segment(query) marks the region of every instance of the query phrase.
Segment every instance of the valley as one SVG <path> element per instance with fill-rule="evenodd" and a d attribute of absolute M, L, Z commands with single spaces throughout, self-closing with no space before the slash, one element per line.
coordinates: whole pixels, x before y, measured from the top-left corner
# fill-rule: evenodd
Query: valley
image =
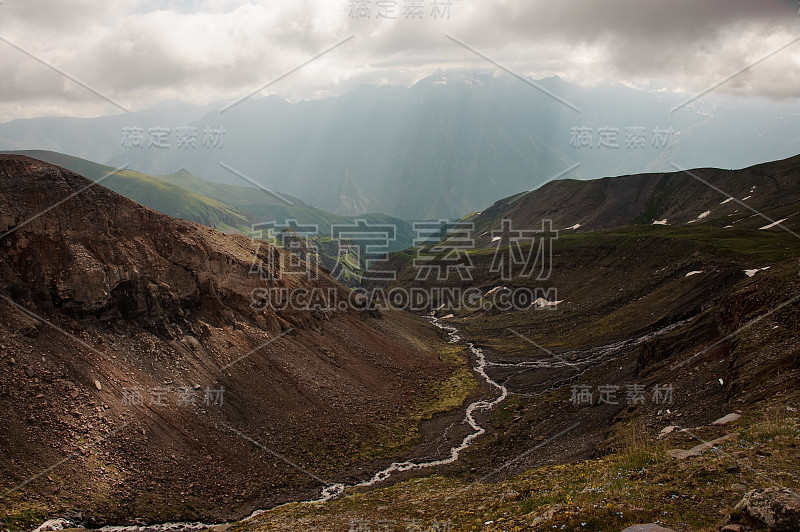
<path fill-rule="evenodd" d="M 218 522 L 237 530 L 337 530 L 362 522 L 422 523 L 460 530 L 508 530 L 591 523 L 598 530 L 644 520 L 664 523 L 674 529 L 710 529 L 734 515 L 741 489 L 767 488 L 775 477 L 796 486 L 798 379 L 797 301 L 800 297 L 798 219 L 768 229 L 712 195 L 699 195 L 679 213 L 662 192 L 657 209 L 646 197 L 629 212 L 608 219 L 599 205 L 592 210 L 598 221 L 579 217 L 580 229 L 560 229 L 548 242 L 552 255 L 531 254 L 536 242 L 520 245 L 521 256 L 536 257 L 548 275 L 508 277 L 494 266 L 502 246 L 491 235 L 502 219 L 525 220 L 518 228 L 543 234 L 537 221 L 550 215 L 556 228 L 579 215 L 558 199 L 563 215 L 538 206 L 574 182 L 560 181 L 522 199 L 509 198 L 463 220 L 475 223 L 476 245 L 466 252 L 473 275 L 467 280 L 448 270 L 448 245 L 458 234 L 391 255 L 379 266 L 398 272 L 394 282 L 367 281 L 349 290 L 320 271 L 320 278 L 254 275 L 253 263 L 276 272 L 289 250 L 160 215 L 66 170 L 21 155 L 3 155 L 3 342 L 4 422 L 5 476 L 10 480 L 1 518 L 15 530 L 29 529 L 59 515 L 75 526 L 91 527 L 174 522 L 151 530 L 196 530 Z M 763 215 L 773 220 L 799 206 L 789 192 L 799 177 L 797 158 L 721 175 L 720 186 L 763 190 Z M 323 290 L 372 301 L 361 309 L 253 308 L 251 290 L 262 287 Z M 740 435 L 719 454 L 677 461 L 666 453 L 730 433 L 711 422 L 731 413 L 742 414 Z M 413 287 L 432 295 L 421 311 L 433 324 L 394 305 L 382 296 Z M 547 297 L 518 308 L 497 306 L 498 296 L 524 290 Z M 435 298 L 446 289 L 471 290 L 480 296 L 467 306 Z M 418 279 L 420 255 L 453 276 Z M 686 476 L 723 474 L 711 488 L 685 481 Z M 648 223 L 636 209 L 673 220 L 669 225 Z M 654 190 L 675 190 L 676 176 L 664 176 Z M 729 479 L 724 469 L 740 462 L 747 465 Z M 698 223 L 689 213 L 701 209 L 713 212 Z M 40 205 L 56 204 L 57 208 L 33 218 Z M 659 176 L 628 177 L 647 184 Z M 692 501 L 708 500 L 702 511 Z M 618 194 L 605 192 L 612 206 Z"/>
<path fill-rule="evenodd" d="M 126 514 L 150 521 L 231 519 L 270 505 L 319 493 L 321 478 L 359 475 L 360 465 L 400 455 L 418 441 L 417 422 L 463 400 L 473 378 L 457 369 L 465 363 L 424 320 L 405 314 L 388 314 L 378 321 L 359 311 L 255 311 L 249 307 L 250 290 L 266 282 L 250 271 L 255 260 L 276 264 L 278 249 L 267 251 L 247 237 L 225 235 L 205 227 L 163 216 L 65 170 L 23 157 L 2 155 L 3 299 L 2 363 L 3 439 L 4 517 L 27 527 L 44 512 L 81 508 L 82 519 L 99 524 L 122 521 Z M 326 290 L 347 290 L 325 275 L 313 284 Z M 73 463 L 55 471 L 46 468 L 69 455 Z M 298 286 L 306 281 L 289 278 L 272 281 L 275 285 Z M 37 212 L 66 198 L 59 207 L 36 217 Z M 22 482 L 38 469 L 48 473 Z"/>

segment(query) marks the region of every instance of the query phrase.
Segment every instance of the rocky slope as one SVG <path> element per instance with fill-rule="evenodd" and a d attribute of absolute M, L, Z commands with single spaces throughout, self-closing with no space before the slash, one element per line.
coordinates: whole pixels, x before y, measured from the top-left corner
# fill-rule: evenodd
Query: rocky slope
<path fill-rule="evenodd" d="M 264 287 L 317 288 L 346 297 L 346 290 L 323 274 L 316 280 L 288 275 L 267 281 L 251 273 L 254 263 L 273 271 L 283 251 L 156 213 L 69 171 L 22 156 L 0 157 L 0 427 L 0 519 L 16 527 L 58 514 L 80 513 L 85 524 L 132 520 L 225 519 L 291 499 L 312 497 L 331 481 L 358 475 L 365 462 L 397 455 L 402 451 L 388 443 L 415 440 L 415 428 L 403 420 L 413 419 L 419 402 L 436 405 L 435 386 L 453 372 L 453 361 L 440 358 L 438 334 L 427 323 L 405 314 L 391 313 L 378 320 L 356 310 L 255 310 L 251 305 L 251 290 Z"/>

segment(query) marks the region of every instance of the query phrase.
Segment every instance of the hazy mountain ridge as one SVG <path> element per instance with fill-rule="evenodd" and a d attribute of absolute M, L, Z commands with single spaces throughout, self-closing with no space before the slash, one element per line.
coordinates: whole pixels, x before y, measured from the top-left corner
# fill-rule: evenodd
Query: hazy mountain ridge
<path fill-rule="evenodd" d="M 130 199 L 167 215 L 203 224 L 213 228 L 225 228 L 229 231 L 240 229 L 246 233 L 252 230 L 259 231 L 262 224 L 274 222 L 279 228 L 293 219 L 299 226 L 313 226 L 320 237 L 330 237 L 332 225 L 353 225 L 358 220 L 363 220 L 368 224 L 388 225 L 395 228 L 394 238 L 387 243 L 390 250 L 405 249 L 411 245 L 413 238 L 412 223 L 382 214 L 365 214 L 352 217 L 337 215 L 314 208 L 297 198 L 280 192 L 272 193 L 261 189 L 206 181 L 182 169 L 174 174 L 154 176 L 126 169 L 119 170 L 115 168 L 59 153 L 37 150 L 24 150 L 6 153 L 24 155 L 68 169 L 95 181 L 100 181 L 105 186 Z"/>
<path fill-rule="evenodd" d="M 669 171 L 671 160 L 686 168 L 711 166 L 738 168 L 793 155 L 798 141 L 800 106 L 795 102 L 744 102 L 712 94 L 672 112 L 688 95 L 638 90 L 620 85 L 584 87 L 553 78 L 531 81 L 564 102 L 510 76 L 479 71 L 440 71 L 410 87 L 366 86 L 333 98 L 289 103 L 275 96 L 247 100 L 223 112 L 206 106 L 177 114 L 174 123 L 165 115 L 143 112 L 123 117 L 107 117 L 71 124 L 70 144 L 58 150 L 76 155 L 100 153 L 88 140 L 100 138 L 108 158 L 112 167 L 130 163 L 131 168 L 152 174 L 170 174 L 183 169 L 215 181 L 243 185 L 242 180 L 220 166 L 221 161 L 276 191 L 283 191 L 324 210 L 350 216 L 374 211 L 405 219 L 456 218 L 484 209 L 492 199 L 538 188 L 539 184 L 572 167 L 565 177 L 594 178 L 645 171 Z M 224 145 L 219 148 L 176 149 L 174 141 L 170 149 L 121 149 L 120 138 L 122 126 L 155 127 L 195 127 L 201 139 L 203 130 L 224 128 Z M 18 121 L 0 126 L 0 136 L 17 148 L 44 145 L 50 149 L 64 141 L 56 118 L 46 127 Z M 575 147 L 573 128 L 591 129 L 591 147 Z M 616 129 L 616 148 L 599 147 L 602 128 Z M 627 128 L 643 128 L 643 145 L 628 147 Z M 656 143 L 655 132 L 669 130 L 671 134 Z"/>
<path fill-rule="evenodd" d="M 124 168 L 119 170 L 115 168 L 60 153 L 37 150 L 24 150 L 6 153 L 26 156 L 67 169 L 94 181 L 140 204 L 167 215 L 202 224 L 214 228 L 224 225 L 233 227 L 248 226 L 253 222 L 251 214 L 240 211 L 235 207 L 172 184 L 163 179 Z"/>

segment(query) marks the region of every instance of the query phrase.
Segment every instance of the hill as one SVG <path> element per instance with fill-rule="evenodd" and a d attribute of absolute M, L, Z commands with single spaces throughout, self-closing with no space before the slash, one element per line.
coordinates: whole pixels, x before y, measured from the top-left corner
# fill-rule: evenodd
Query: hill
<path fill-rule="evenodd" d="M 258 508 L 316 495 L 331 481 L 357 476 L 364 466 L 402 456 L 424 438 L 418 431 L 419 420 L 453 404 L 452 390 L 440 388 L 466 362 L 453 354 L 428 323 L 406 313 L 385 313 L 380 320 L 356 309 L 283 306 L 253 307 L 253 291 L 271 288 L 296 289 L 350 297 L 349 291 L 322 273 L 318 279 L 280 275 L 286 252 L 239 235 L 227 235 L 197 224 L 171 218 L 133 202 L 73 172 L 23 156 L 0 155 L 0 426 L 0 520 L 14 528 L 25 528 L 54 513 L 80 517 L 87 525 L 128 522 L 135 516 L 152 522 L 173 519 L 221 520 L 244 516 Z M 268 280 L 253 272 L 254 264 L 275 274 Z"/>
<path fill-rule="evenodd" d="M 800 155 L 783 160 L 761 164 L 739 170 L 727 170 L 704 168 L 664 173 L 640 174 L 583 181 L 561 180 L 550 182 L 536 190 L 500 200 L 482 212 L 468 216 L 467 220 L 474 223 L 479 245 L 486 245 L 493 237 L 488 233 L 504 219 L 513 220 L 516 229 L 539 229 L 542 220 L 553 220 L 553 229 L 579 232 L 614 229 L 630 225 L 707 225 L 729 229 L 740 228 L 757 229 L 782 220 L 791 227 L 799 227 L 800 201 Z"/>
<path fill-rule="evenodd" d="M 498 386 L 485 388 L 486 402 L 499 397 L 501 385 L 508 397 L 500 406 L 477 417 L 488 433 L 455 464 L 441 469 L 436 476 L 402 482 L 368 494 L 355 492 L 315 513 L 293 505 L 240 524 L 238 530 L 289 529 L 287 522 L 302 522 L 310 529 L 334 526 L 347 519 L 376 520 L 387 500 L 403 500 L 386 518 L 397 518 L 411 507 L 420 507 L 419 518 L 427 522 L 450 520 L 454 530 L 572 529 L 619 530 L 638 522 L 657 522 L 674 530 L 716 530 L 733 519 L 755 531 L 767 528 L 735 507 L 746 492 L 780 486 L 797 491 L 797 451 L 800 365 L 800 278 L 798 272 L 800 246 L 797 193 L 800 171 L 797 157 L 737 171 L 693 168 L 690 172 L 777 220 L 787 219 L 779 227 L 749 211 L 685 173 L 635 175 L 584 182 L 557 181 L 529 194 L 500 200 L 491 208 L 467 218 L 476 223 L 477 243 L 460 256 L 470 267 L 470 276 L 420 277 L 419 256 L 433 256 L 429 264 L 447 266 L 449 246 L 463 242 L 456 233 L 436 245 L 394 254 L 385 268 L 399 270 L 397 282 L 375 286 L 374 300 L 401 290 L 421 290 L 428 295 L 420 311 L 436 313 L 442 323 L 453 328 L 486 358 L 485 372 Z M 559 235 L 538 233 L 533 240 L 491 240 L 505 218 L 512 220 L 514 229 L 541 230 L 542 217 L 552 218 Z M 688 449 L 713 440 L 715 444 L 687 456 Z M 657 390 L 670 389 L 668 401 L 659 402 Z M 634 390 L 647 390 L 641 401 L 631 399 Z M 505 259 L 505 273 L 495 267 Z M 525 276 L 524 266 L 536 266 Z M 666 218 L 669 225 L 652 224 Z"/>
<path fill-rule="evenodd" d="M 411 246 L 413 239 L 412 223 L 404 220 L 381 214 L 361 214 L 357 216 L 344 216 L 331 213 L 309 206 L 300 199 L 280 193 L 278 197 L 261 189 L 212 182 L 199 178 L 185 170 L 181 170 L 175 173 L 157 177 L 163 181 L 173 184 L 182 188 L 229 205 L 249 214 L 259 222 L 275 221 L 282 224 L 289 220 L 296 220 L 299 225 L 312 225 L 317 227 L 320 236 L 330 236 L 332 225 L 353 225 L 356 219 L 361 219 L 369 224 L 384 225 L 391 225 L 395 227 L 395 238 L 387 244 L 391 251 L 403 250 Z M 290 203 L 280 200 L 285 197 Z"/>

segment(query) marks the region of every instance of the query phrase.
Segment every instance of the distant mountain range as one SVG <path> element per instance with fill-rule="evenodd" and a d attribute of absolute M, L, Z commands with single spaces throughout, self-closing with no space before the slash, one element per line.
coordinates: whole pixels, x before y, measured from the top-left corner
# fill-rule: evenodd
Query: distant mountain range
<path fill-rule="evenodd" d="M 495 199 L 534 189 L 554 177 L 593 178 L 630 173 L 671 171 L 670 161 L 686 168 L 709 167 L 740 168 L 793 155 L 800 140 L 800 103 L 793 101 L 740 102 L 712 93 L 679 108 L 691 95 L 641 90 L 623 86 L 578 86 L 556 78 L 520 80 L 486 71 L 440 71 L 410 87 L 365 86 L 335 98 L 291 103 L 274 96 L 247 100 L 220 113 L 223 105 L 199 107 L 165 104 L 154 110 L 88 120 L 66 119 L 17 120 L 0 126 L 0 149 L 44 148 L 96 160 L 161 176 L 184 170 L 216 182 L 247 185 L 241 175 L 327 211 L 350 216 L 373 211 L 408 220 L 442 218 L 455 219 L 486 207 Z M 122 148 L 125 127 L 141 127 L 142 147 Z M 151 145 L 150 128 L 169 128 L 165 149 Z M 192 128 L 194 147 L 186 144 L 186 129 L 180 148 L 177 128 Z"/>

